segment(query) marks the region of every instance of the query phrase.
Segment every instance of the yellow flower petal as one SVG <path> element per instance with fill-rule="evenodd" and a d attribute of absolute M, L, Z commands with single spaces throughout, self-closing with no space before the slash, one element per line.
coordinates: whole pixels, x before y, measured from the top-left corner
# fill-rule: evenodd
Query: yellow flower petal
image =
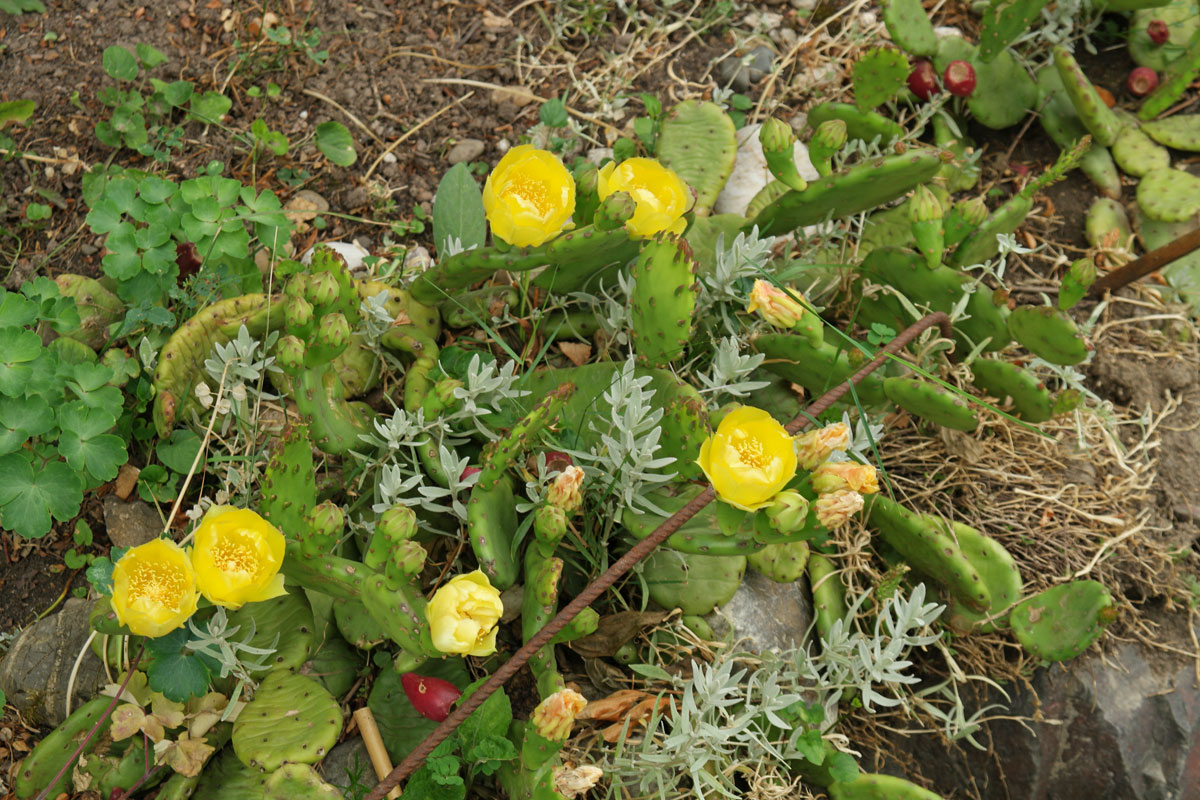
<path fill-rule="evenodd" d="M 520 145 L 507 152 L 486 180 L 483 192 L 484 209 L 494 236 L 511 245 L 520 247 L 540 245 L 567 228 L 575 208 L 575 185 L 571 174 L 557 157 L 548 151 L 535 149 L 532 145 Z"/>
<path fill-rule="evenodd" d="M 166 539 L 155 539 L 128 551 L 114 564 L 112 606 L 120 623 L 128 627 L 135 634 L 154 638 L 167 634 L 183 625 L 196 610 L 199 597 L 197 591 L 195 574 L 187 554 L 178 544 Z"/>
<path fill-rule="evenodd" d="M 662 232 L 681 234 L 688 224 L 682 217 L 690 208 L 693 199 L 690 188 L 671 170 L 650 158 L 630 158 L 618 164 L 608 163 L 598 172 L 597 190 L 601 200 L 616 192 L 627 192 L 637 204 L 633 215 L 624 226 L 631 237 L 646 238 Z"/>
<path fill-rule="evenodd" d="M 213 604 L 235 609 L 247 602 L 261 601 L 284 594 L 282 577 L 279 573 L 286 551 L 286 542 L 282 534 L 268 522 L 253 511 L 228 507 L 218 507 L 210 510 L 195 532 L 192 559 L 199 591 Z"/>
<path fill-rule="evenodd" d="M 784 428 L 765 411 L 750 406 L 742 406 L 726 415 L 712 436 L 702 444 L 698 464 L 707 476 L 719 498 L 726 503 L 747 511 L 753 511 L 767 506 L 795 475 L 797 465 L 792 440 Z"/>
<path fill-rule="evenodd" d="M 456 576 L 437 590 L 426 606 L 426 616 L 430 626 L 431 639 L 435 648 L 442 652 L 462 655 L 485 656 L 495 652 L 497 627 L 504 610 L 500 595 L 480 569 L 474 572 Z"/>

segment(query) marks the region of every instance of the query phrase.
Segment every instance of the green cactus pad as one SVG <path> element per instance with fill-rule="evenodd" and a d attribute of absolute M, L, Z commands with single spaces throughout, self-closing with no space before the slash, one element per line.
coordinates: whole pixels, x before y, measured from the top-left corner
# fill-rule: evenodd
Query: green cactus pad
<path fill-rule="evenodd" d="M 271 456 L 265 469 L 262 486 L 260 510 L 266 519 L 279 529 L 289 539 L 296 540 L 307 527 L 305 516 L 316 503 L 315 469 L 307 426 L 297 425 L 288 430 Z"/>
<path fill-rule="evenodd" d="M 871 49 L 864 53 L 854 65 L 852 76 L 852 84 L 857 107 L 863 111 L 869 111 L 895 97 L 904 86 L 911 68 L 908 60 L 904 53 L 892 48 L 883 47 Z"/>
<path fill-rule="evenodd" d="M 744 224 L 746 218 L 736 214 L 716 214 L 708 217 L 695 219 L 685 232 L 684 237 L 689 245 L 701 276 L 708 276 L 713 274 L 716 268 L 718 241 L 723 248 L 730 247 Z M 788 191 L 787 186 L 782 186 L 778 194 Z M 754 216 L 748 210 L 746 217 Z"/>
<path fill-rule="evenodd" d="M 109 697 L 97 697 L 78 708 L 58 727 L 39 742 L 22 762 L 13 787 L 17 798 L 28 800 L 45 788 L 47 797 L 55 797 L 70 787 L 70 771 L 50 787 L 55 774 L 66 764 L 93 726 L 100 722 L 99 729 L 83 752 L 85 756 L 95 749 L 111 721 L 105 714 L 110 701 Z"/>
<path fill-rule="evenodd" d="M 883 380 L 884 393 L 895 404 L 917 416 L 942 426 L 969 432 L 979 426 L 976 413 L 963 398 L 932 382 L 919 378 L 895 377 Z"/>
<path fill-rule="evenodd" d="M 884 146 L 903 136 L 904 130 L 898 123 L 872 111 L 864 111 L 851 104 L 828 101 L 817 105 L 810 109 L 807 116 L 807 126 L 815 130 L 822 123 L 832 120 L 842 120 L 846 125 L 848 139 L 857 139 L 869 142 L 879 137 Z"/>
<path fill-rule="evenodd" d="M 928 150 L 911 150 L 903 155 L 891 156 L 861 164 L 813 182 L 802 192 L 789 192 L 764 209 L 743 230 L 758 226 L 761 235 L 782 235 L 801 227 L 824 221 L 827 217 L 840 218 L 875 208 L 902 196 L 917 185 L 926 182 L 936 174 L 942 163 L 937 154 Z"/>
<path fill-rule="evenodd" d="M 1053 51 L 1055 67 L 1058 71 L 1067 95 L 1070 99 L 1083 125 L 1093 134 L 1095 141 L 1104 146 L 1109 146 L 1114 143 L 1121 129 L 1125 124 L 1102 100 L 1077 63 L 1070 51 L 1064 45 L 1057 45 Z"/>
<path fill-rule="evenodd" d="M 1046 661 L 1065 661 L 1079 656 L 1103 634 L 1105 629 L 1117 617 L 1112 596 L 1104 585 L 1092 580 L 1081 580 L 1055 586 L 1021 602 L 1010 612 L 1010 624 L 1015 636 L 1031 655 Z"/>
<path fill-rule="evenodd" d="M 640 362 L 653 367 L 664 367 L 681 357 L 693 331 L 693 315 L 700 286 L 696 278 L 697 267 L 685 239 L 661 235 L 645 243 L 636 264 L 630 269 L 634 284 L 630 297 L 634 346 Z"/>
<path fill-rule="evenodd" d="M 1040 111 L 1038 118 L 1044 130 L 1060 148 L 1067 149 L 1088 134 L 1066 92 L 1062 79 L 1052 62 L 1041 67 L 1037 75 Z M 1108 149 L 1094 141 L 1080 163 L 1080 168 L 1105 196 L 1113 199 L 1121 197 L 1121 179 Z"/>
<path fill-rule="evenodd" d="M 389 580 L 383 576 L 375 576 L 364 581 L 362 601 L 368 612 L 384 629 L 390 638 L 406 652 L 415 657 L 441 655 L 432 645 L 425 613 L 426 601 L 410 584 Z"/>
<path fill-rule="evenodd" d="M 1104 246 L 1126 248 L 1130 246 L 1133 231 L 1124 205 L 1108 197 L 1101 197 L 1095 199 L 1089 207 L 1085 224 L 1085 234 L 1088 242 L 1092 247 L 1099 248 Z M 1113 231 L 1116 231 L 1115 243 L 1109 241 Z"/>
<path fill-rule="evenodd" d="M 1032 23 L 1040 17 L 1040 12 L 1047 4 L 1049 0 L 993 0 L 984 12 L 980 34 L 979 57 L 982 62 L 989 62 L 1002 53 L 1007 46 L 1032 27 Z"/>
<path fill-rule="evenodd" d="M 266 668 L 251 674 L 258 675 L 272 669 L 298 669 L 309 658 L 315 647 L 315 632 L 313 614 L 305 595 L 299 588 L 293 588 L 286 594 L 268 600 L 244 604 L 240 609 L 229 613 L 229 626 L 239 626 L 238 636 L 239 640 L 245 637 L 253 627 L 254 635 L 250 641 L 251 646 L 262 648 L 275 647 L 275 652 L 265 659 Z"/>
<path fill-rule="evenodd" d="M 388 638 L 386 629 L 369 614 L 361 601 L 344 601 L 333 604 L 333 614 L 338 631 L 345 640 L 355 647 L 364 650 L 370 650 Z"/>
<path fill-rule="evenodd" d="M 840 576 L 836 574 L 836 568 L 834 563 L 818 552 L 810 552 L 807 564 L 807 571 L 813 598 L 814 620 L 819 636 L 827 641 L 834 622 L 844 619 L 847 613 L 846 598 L 846 588 Z"/>
<path fill-rule="evenodd" d="M 697 197 L 694 209 L 697 216 L 707 216 L 733 170 L 737 151 L 736 130 L 732 119 L 715 103 L 692 100 L 688 100 L 676 105 L 661 120 L 656 147 L 656 154 L 659 161 L 680 176 L 696 193 Z"/>
<path fill-rule="evenodd" d="M 154 800 L 187 800 L 197 793 L 197 789 L 210 773 L 218 773 L 222 756 L 227 755 L 243 770 L 247 769 L 236 759 L 236 755 L 231 750 L 223 748 L 230 738 L 232 730 L 232 723 L 225 722 L 216 724 L 205 736 L 205 743 L 215 749 L 206 763 L 206 768 L 193 778 L 172 771 L 170 775 L 160 788 Z M 252 792 L 246 795 L 237 795 L 241 797 L 257 798 Z"/>
<path fill-rule="evenodd" d="M 851 377 L 863 365 L 856 360 L 852 362 L 848 350 L 841 350 L 826 342 L 815 349 L 804 336 L 792 334 L 764 334 L 754 338 L 751 343 L 752 349 L 767 356 L 762 367 L 801 386 L 816 396 L 837 386 Z M 882 379 L 873 373 L 858 383 L 854 391 L 862 402 L 869 405 L 877 405 L 884 401 Z M 846 402 L 852 402 L 848 393 Z"/>
<path fill-rule="evenodd" d="M 481 568 L 495 587 L 502 590 L 512 586 L 518 577 L 518 567 L 512 553 L 512 537 L 518 526 L 511 480 L 504 476 L 488 489 L 476 484 L 472 489 L 467 504 L 467 529 L 471 544 Z"/>
<path fill-rule="evenodd" d="M 1190 303 L 1194 309 L 1200 308 L 1200 250 L 1196 250 L 1173 261 L 1160 269 L 1162 275 L 1183 300 Z M 1138 230 L 1145 249 L 1152 250 L 1165 245 L 1196 228 L 1196 222 L 1170 223 L 1153 220 L 1139 213 Z"/>
<path fill-rule="evenodd" d="M 1196 152 L 1200 152 L 1200 114 L 1181 114 L 1163 119 L 1143 123 L 1141 128 L 1150 138 L 1161 144 L 1175 149 Z"/>
<path fill-rule="evenodd" d="M 667 549 L 658 549 L 642 562 L 641 575 L 653 600 L 665 609 L 681 608 L 684 614 L 704 615 L 730 600 L 740 586 L 746 565 L 745 556 L 711 556 L 687 554 Z"/>
<path fill-rule="evenodd" d="M 761 551 L 746 556 L 748 565 L 772 580 L 782 583 L 794 582 L 804 575 L 810 552 L 808 541 L 773 544 L 765 546 Z"/>
<path fill-rule="evenodd" d="M 974 380 L 974 384 L 989 395 L 1003 401 L 1009 399 L 1017 416 L 1031 423 L 1039 423 L 1049 420 L 1053 414 L 1053 400 L 1049 391 L 1039 379 L 1023 367 L 997 359 L 978 359 L 971 364 Z"/>
<path fill-rule="evenodd" d="M 689 554 L 732 556 L 752 554 L 764 546 L 754 538 L 754 529 L 747 519 L 746 513 L 723 503 L 715 502 L 707 505 L 682 525 L 678 531 L 667 539 L 665 546 Z M 637 515 L 628 506 L 622 515 L 622 524 L 636 539 L 644 539 L 668 518 L 649 512 Z M 681 509 L 703 490 L 699 486 L 689 485 L 674 496 L 662 491 L 651 493 L 649 499 L 670 515 Z"/>
<path fill-rule="evenodd" d="M 1146 174 L 1138 184 L 1137 197 L 1140 210 L 1148 217 L 1163 222 L 1186 222 L 1200 212 L 1200 179 L 1180 169 L 1159 169 Z"/>
<path fill-rule="evenodd" d="M 856 779 L 848 783 L 834 782 L 828 788 L 830 800 L 942 800 L 940 795 L 918 786 L 902 778 L 880 774 L 860 774 Z"/>
<path fill-rule="evenodd" d="M 307 556 L 301 553 L 298 542 L 289 542 L 286 556 L 282 570 L 286 576 L 288 584 L 296 584 L 306 589 L 324 593 L 339 599 L 353 599 L 360 596 L 364 577 L 371 575 L 371 571 L 359 562 L 330 555 Z"/>
<path fill-rule="evenodd" d="M 232 740 L 234 750 L 243 765 L 271 773 L 285 763 L 313 764 L 321 760 L 337 741 L 341 733 L 343 721 L 337 701 L 317 681 L 286 670 L 278 670 L 269 674 L 260 685 L 253 698 L 240 713 L 234 725 Z"/>
<path fill-rule="evenodd" d="M 664 405 L 664 415 L 660 423 L 662 433 L 660 439 L 662 451 L 674 455 L 677 460 L 671 467 L 678 469 L 678 476 L 684 480 L 697 479 L 703 472 L 696 463 L 701 446 L 711 433 L 707 421 L 708 415 L 703 403 L 688 397 L 672 397 Z"/>
<path fill-rule="evenodd" d="M 1018 567 L 1012 556 L 1000 543 L 974 528 L 959 522 L 950 523 L 944 519 L 930 515 L 922 515 L 926 522 L 939 528 L 943 533 L 956 541 L 963 554 L 980 575 L 989 592 L 991 605 L 983 612 L 976 611 L 952 596 L 947 621 L 951 627 L 960 632 L 975 630 L 989 632 L 1008 625 L 1006 611 L 1021 599 L 1023 592 L 1023 581 Z M 991 621 L 983 622 L 991 615 L 1002 615 Z"/>
<path fill-rule="evenodd" d="M 333 697 L 340 698 L 351 689 L 363 664 L 363 657 L 341 637 L 330 631 L 317 650 L 303 666 L 300 673 L 319 681 Z M 334 604 L 334 609 L 342 605 L 351 605 L 348 603 Z"/>
<path fill-rule="evenodd" d="M 233 749 L 225 749 L 201 774 L 192 796 L 192 800 L 228 800 L 233 797 L 242 800 L 265 800 L 265 785 L 269 775 L 242 763 Z"/>
<path fill-rule="evenodd" d="M 1032 209 L 1032 198 L 1018 193 L 998 208 L 973 232 L 966 237 L 947 260 L 948 266 L 958 269 L 984 263 L 994 257 L 999 251 L 997 234 L 1010 234 L 1018 229 Z"/>
<path fill-rule="evenodd" d="M 907 52 L 916 56 L 931 57 L 937 50 L 937 39 L 928 15 L 919 0 L 886 0 L 883 9 L 883 18 L 888 31 L 893 41 Z"/>
<path fill-rule="evenodd" d="M 1128 174 L 1141 177 L 1153 171 L 1170 169 L 1170 154 L 1165 148 L 1160 146 L 1134 122 L 1123 128 L 1111 148 L 1112 157 L 1120 168 Z"/>
<path fill-rule="evenodd" d="M 1027 306 L 1016 309 L 1009 315 L 1009 328 L 1015 340 L 1035 355 L 1053 364 L 1068 366 L 1080 363 L 1087 358 L 1088 349 L 1073 321 L 1066 314 L 1048 306 L 1041 307 Z"/>
<path fill-rule="evenodd" d="M 1192 36 L 1200 25 L 1200 11 L 1195 0 L 1172 0 L 1152 9 L 1138 9 L 1131 17 L 1128 30 L 1128 43 L 1130 56 L 1137 64 L 1161 72 L 1173 61 L 1183 55 Z M 1169 33 L 1167 41 L 1161 44 L 1152 43 L 1148 33 L 1149 22 L 1159 20 L 1165 22 Z"/>
<path fill-rule="evenodd" d="M 978 571 L 967 558 L 955 540 L 898 503 L 880 495 L 870 495 L 866 500 L 869 526 L 878 531 L 885 541 L 916 569 L 936 580 L 953 595 L 972 609 L 983 611 L 991 607 L 992 601 L 987 585 Z"/>
<path fill-rule="evenodd" d="M 264 800 L 342 800 L 343 794 L 335 787 L 325 782 L 309 764 L 285 764 L 268 777 L 264 786 Z"/>
<path fill-rule="evenodd" d="M 934 64 L 939 73 L 943 75 L 949 63 L 956 60 L 968 61 L 976 73 L 976 88 L 967 99 L 967 106 L 975 120 L 989 128 L 1002 129 L 1019 123 L 1028 111 L 1035 106 L 1038 98 L 1037 86 L 1010 49 L 1001 50 L 994 58 L 986 62 L 979 57 L 977 48 L 958 35 L 939 38 Z"/>

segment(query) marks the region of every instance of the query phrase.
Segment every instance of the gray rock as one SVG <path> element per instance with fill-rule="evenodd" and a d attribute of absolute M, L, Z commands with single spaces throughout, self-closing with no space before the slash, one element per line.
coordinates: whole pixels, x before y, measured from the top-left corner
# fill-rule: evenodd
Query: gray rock
<path fill-rule="evenodd" d="M 484 152 L 485 146 L 484 142 L 477 139 L 468 138 L 460 140 L 452 147 L 447 156 L 447 159 L 450 164 L 455 164 L 474 161 Z"/>
<path fill-rule="evenodd" d="M 366 793 L 377 785 L 378 781 L 362 738 L 357 736 L 335 746 L 320 763 L 319 769 L 325 781 L 344 790 L 349 790 L 354 783 Z"/>
<path fill-rule="evenodd" d="M 986 755 L 965 745 L 959 752 L 947 751 L 933 736 L 917 736 L 893 742 L 895 749 L 911 752 L 937 790 L 949 795 L 966 784 L 978 787 L 980 800 L 1084 798 L 1091 800 L 1200 800 L 1200 685 L 1194 662 L 1125 641 L 1103 657 L 1095 650 L 1071 662 L 1036 671 L 1032 683 L 1034 692 L 1010 689 L 1015 698 L 1008 711 L 993 710 L 991 714 L 1034 716 L 1046 721 L 1030 723 L 1031 730 L 1014 721 L 994 721 L 975 738 L 992 748 Z M 1002 696 L 981 697 L 979 703 L 1005 702 Z M 1191 645 L 1185 634 L 1175 642 L 1182 649 Z"/>
<path fill-rule="evenodd" d="M 8 701 L 34 723 L 56 726 L 65 719 L 65 702 L 67 687 L 75 659 L 89 637 L 88 617 L 92 603 L 81 598 L 71 598 L 65 602 L 62 610 L 24 629 L 11 645 L 0 664 L 0 688 L 7 696 Z M 72 699 L 72 710 L 91 699 L 108 682 L 102 664 L 89 647 L 81 663 L 76 677 Z"/>
<path fill-rule="evenodd" d="M 107 495 L 103 502 L 103 514 L 108 536 L 114 546 L 125 547 L 134 547 L 145 543 L 157 537 L 163 529 L 163 522 L 156 510 L 148 504 L 138 500 L 124 501 L 113 495 Z"/>
<path fill-rule="evenodd" d="M 718 65 L 718 74 L 722 85 L 727 85 L 737 92 L 745 92 L 755 83 L 763 78 L 771 68 L 775 58 L 775 54 L 772 49 L 761 44 L 742 57 L 732 56 L 721 61 Z"/>
<path fill-rule="evenodd" d="M 722 637 L 731 632 L 735 648 L 752 652 L 781 651 L 802 643 L 813 619 L 810 595 L 804 582 L 777 583 L 753 569 L 747 569 L 742 583 L 730 601 L 706 617 L 715 634 Z"/>

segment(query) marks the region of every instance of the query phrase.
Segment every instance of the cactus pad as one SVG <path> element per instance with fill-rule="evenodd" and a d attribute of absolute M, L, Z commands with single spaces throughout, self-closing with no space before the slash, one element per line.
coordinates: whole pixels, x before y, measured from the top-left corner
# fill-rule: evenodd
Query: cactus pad
<path fill-rule="evenodd" d="M 937 50 L 937 40 L 928 15 L 919 0 L 885 0 L 883 11 L 883 19 L 893 41 L 907 52 L 917 56 L 931 57 Z"/>
<path fill-rule="evenodd" d="M 1058 45 L 1053 49 L 1054 62 L 1066 92 L 1084 126 L 1093 134 L 1095 141 L 1104 146 L 1110 146 L 1115 142 L 1121 129 L 1125 124 L 1102 100 L 1094 87 L 1084 74 L 1070 51 L 1064 45 Z"/>
<path fill-rule="evenodd" d="M 479 485 L 473 486 L 467 505 L 467 528 L 471 544 L 481 568 L 494 586 L 502 590 L 512 586 L 518 575 L 517 564 L 511 551 L 512 536 L 517 529 L 517 523 L 512 484 L 508 478 L 503 476 L 489 489 Z"/>
<path fill-rule="evenodd" d="M 640 362 L 655 367 L 664 367 L 681 357 L 693 331 L 693 314 L 700 286 L 696 278 L 697 267 L 685 239 L 668 236 L 660 236 L 645 243 L 636 264 L 630 270 L 635 284 L 630 296 L 634 343 Z"/>
<path fill-rule="evenodd" d="M 269 776 L 242 763 L 232 749 L 225 749 L 223 753 L 208 765 L 201 775 L 191 800 L 227 800 L 232 797 L 241 800 L 262 800 L 264 796 L 264 788 Z"/>
<path fill-rule="evenodd" d="M 884 391 L 890 401 L 917 416 L 945 427 L 968 432 L 973 431 L 978 425 L 977 415 L 963 398 L 930 381 L 911 377 L 894 377 L 883 380 Z"/>
<path fill-rule="evenodd" d="M 1041 10 L 1047 5 L 1048 0 L 993 0 L 984 13 L 980 32 L 979 57 L 982 62 L 989 62 L 1002 53 L 1007 46 L 1022 34 L 1029 30 L 1033 22 L 1039 18 Z"/>
<path fill-rule="evenodd" d="M 1183 54 L 1191 37 L 1200 25 L 1200 18 L 1195 0 L 1173 0 L 1172 2 L 1154 3 L 1158 7 L 1135 10 L 1129 22 L 1129 52 L 1132 59 L 1139 65 L 1162 71 L 1174 60 Z M 1152 42 L 1148 34 L 1149 22 L 1159 20 L 1167 24 L 1168 40 L 1160 45 Z"/>
<path fill-rule="evenodd" d="M 267 666 L 255 675 L 270 669 L 298 669 L 309 657 L 315 646 L 315 630 L 312 610 L 303 592 L 296 587 L 286 594 L 264 601 L 248 603 L 229 614 L 229 625 L 241 627 L 237 635 L 239 639 L 245 637 L 253 625 L 254 635 L 250 642 L 252 646 L 261 648 L 274 647 L 276 652 L 265 659 Z"/>
<path fill-rule="evenodd" d="M 342 800 L 343 796 L 338 789 L 325 782 L 309 764 L 285 764 L 268 777 L 264 786 L 264 800 Z"/>
<path fill-rule="evenodd" d="M 355 647 L 364 650 L 368 650 L 376 646 L 388 638 L 385 628 L 371 616 L 360 601 L 344 601 L 333 604 L 333 614 L 338 631 L 345 640 Z"/>
<path fill-rule="evenodd" d="M 902 196 L 917 185 L 926 182 L 936 174 L 942 163 L 936 152 L 928 150 L 913 150 L 903 155 L 891 156 L 867 162 L 810 183 L 804 192 L 788 192 L 765 208 L 744 230 L 757 225 L 761 235 L 782 235 L 801 227 L 824 221 L 828 217 L 838 218 L 869 210 Z"/>
<path fill-rule="evenodd" d="M 1040 380 L 1027 370 L 1014 364 L 996 359 L 978 359 L 971 364 L 975 385 L 988 394 L 1002 402 L 1007 398 L 1011 401 L 1017 416 L 1031 423 L 1039 423 L 1049 420 L 1053 414 L 1053 402 L 1050 392 Z"/>
<path fill-rule="evenodd" d="M 672 170 L 696 192 L 697 197 L 694 209 L 697 216 L 707 216 L 733 170 L 737 152 L 736 130 L 732 119 L 715 103 L 689 100 L 678 104 L 668 112 L 662 120 L 657 140 L 656 154 L 659 161 Z"/>
<path fill-rule="evenodd" d="M 1000 129 L 1017 124 L 1036 103 L 1038 98 L 1037 86 L 1010 49 L 1003 49 L 987 63 L 979 57 L 977 48 L 959 36 L 947 36 L 939 39 L 934 62 L 938 72 L 944 74 L 947 64 L 956 60 L 968 61 L 976 73 L 976 88 L 966 100 L 968 108 L 975 119 L 989 128 Z"/>
<path fill-rule="evenodd" d="M 1153 171 L 1170 169 L 1170 154 L 1165 148 L 1160 146 L 1135 123 L 1126 125 L 1118 135 L 1111 148 L 1112 157 L 1120 168 L 1128 174 L 1141 177 Z"/>
<path fill-rule="evenodd" d="M 104 716 L 111 698 L 97 697 L 76 709 L 66 720 L 37 744 L 33 750 L 22 762 L 13 787 L 17 797 L 26 800 L 44 789 L 47 797 L 56 797 L 71 785 L 69 771 L 53 785 L 49 785 L 55 774 L 68 762 L 78 745 L 87 735 L 94 725 L 100 723 L 99 734 L 105 732 L 110 724 L 110 718 Z M 100 736 L 94 736 L 84 751 L 84 755 L 91 752 L 99 742 Z"/>
<path fill-rule="evenodd" d="M 754 539 L 752 525 L 742 525 L 746 520 L 746 513 L 721 503 L 710 503 L 682 525 L 678 531 L 667 539 L 666 546 L 684 553 L 706 555 L 746 555 L 761 549 L 762 545 Z M 667 517 L 650 512 L 637 515 L 627 507 L 622 518 L 623 526 L 638 539 L 646 539 Z M 693 484 L 684 489 L 677 495 L 668 495 L 660 491 L 650 494 L 650 500 L 670 515 L 682 508 L 702 490 Z"/>
<path fill-rule="evenodd" d="M 857 107 L 863 111 L 868 111 L 895 97 L 904 86 L 911 68 L 908 60 L 904 53 L 892 48 L 875 48 L 868 51 L 855 63 L 852 76 L 853 89 Z"/>
<path fill-rule="evenodd" d="M 1200 179 L 1180 169 L 1158 169 L 1146 174 L 1138 184 L 1137 195 L 1139 207 L 1146 216 L 1162 222 L 1185 222 L 1200 212 Z"/>
<path fill-rule="evenodd" d="M 1149 137 L 1162 145 L 1176 149 L 1194 152 L 1200 152 L 1200 114 L 1181 114 L 1163 119 L 1143 123 L 1142 128 Z"/>
<path fill-rule="evenodd" d="M 286 670 L 278 670 L 269 674 L 259 687 L 254 697 L 240 713 L 234 725 L 232 743 L 237 756 L 246 766 L 269 772 L 277 769 L 285 763 L 315 764 L 333 747 L 341 733 L 343 721 L 337 701 L 317 681 Z"/>
<path fill-rule="evenodd" d="M 854 780 L 846 783 L 836 782 L 827 787 L 831 800 L 942 800 L 941 796 L 914 784 L 902 778 L 881 774 L 861 774 Z"/>
<path fill-rule="evenodd" d="M 1024 647 L 1035 657 L 1050 661 L 1065 661 L 1080 655 L 1103 634 L 1105 627 L 1117 618 L 1113 599 L 1105 586 L 1095 581 L 1083 580 L 1055 586 L 1023 601 L 1014 608 L 1010 615 L 1010 623 L 1014 634 Z"/>
<path fill-rule="evenodd" d="M 924 518 L 929 524 L 939 527 L 943 533 L 952 536 L 969 562 L 978 571 L 989 591 L 990 605 L 983 613 L 975 610 L 956 598 L 951 598 L 947 622 L 955 629 L 962 632 L 973 630 L 988 632 L 1007 625 L 1007 611 L 1022 598 L 1023 582 L 1018 566 L 1012 556 L 1000 543 L 972 527 L 958 522 L 951 523 L 940 518 L 924 514 Z M 988 622 L 981 622 L 993 615 L 1004 615 Z"/>
<path fill-rule="evenodd" d="M 731 599 L 740 585 L 746 565 L 746 558 L 742 556 L 708 556 L 684 554 L 673 550 L 659 549 L 644 560 L 641 575 L 653 600 L 666 609 L 679 608 L 686 614 L 704 615 Z"/>
<path fill-rule="evenodd" d="M 849 139 L 857 139 L 869 142 L 879 137 L 884 145 L 903 136 L 904 130 L 897 122 L 872 111 L 864 111 L 851 104 L 828 101 L 817 105 L 808 111 L 807 125 L 815 130 L 822 123 L 832 120 L 840 120 L 846 124 L 846 131 Z"/>
<path fill-rule="evenodd" d="M 1009 317 L 1009 328 L 1013 338 L 1032 353 L 1053 364 L 1068 366 L 1080 363 L 1087 358 L 1088 349 L 1073 321 L 1065 314 L 1049 306 L 1038 307 L 1026 306 L 1014 310 Z"/>
<path fill-rule="evenodd" d="M 751 344 L 754 350 L 767 356 L 763 364 L 764 368 L 802 386 L 814 395 L 822 393 L 842 383 L 855 373 L 860 365 L 852 363 L 847 350 L 841 350 L 825 342 L 818 348 L 814 348 L 805 337 L 792 334 L 765 334 L 755 337 Z M 882 382 L 878 375 L 873 374 L 868 376 L 855 387 L 855 393 L 865 404 L 877 404 L 884 401 Z"/>
<path fill-rule="evenodd" d="M 805 541 L 771 544 L 760 551 L 747 556 L 747 564 L 772 580 L 782 583 L 794 582 L 805 574 L 805 569 L 809 556 L 809 544 Z"/>

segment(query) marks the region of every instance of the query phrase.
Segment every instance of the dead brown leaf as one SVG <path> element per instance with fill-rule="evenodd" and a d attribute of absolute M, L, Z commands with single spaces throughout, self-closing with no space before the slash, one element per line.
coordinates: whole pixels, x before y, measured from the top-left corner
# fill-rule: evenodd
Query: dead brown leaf
<path fill-rule="evenodd" d="M 561 352 L 576 366 L 584 366 L 589 360 L 591 353 L 591 346 L 585 343 L 569 342 L 559 342 L 558 346 Z"/>
<path fill-rule="evenodd" d="M 620 689 L 606 697 L 598 700 L 589 701 L 588 705 L 577 715 L 577 719 L 586 720 L 590 719 L 611 722 L 621 719 L 626 712 L 640 701 L 651 696 L 647 693 L 639 690 L 627 689 Z"/>
<path fill-rule="evenodd" d="M 633 638 L 643 629 L 657 624 L 669 616 L 669 612 L 645 612 L 628 611 L 602 617 L 595 632 L 570 643 L 570 648 L 585 658 L 606 657 L 613 656 L 617 650 Z"/>

